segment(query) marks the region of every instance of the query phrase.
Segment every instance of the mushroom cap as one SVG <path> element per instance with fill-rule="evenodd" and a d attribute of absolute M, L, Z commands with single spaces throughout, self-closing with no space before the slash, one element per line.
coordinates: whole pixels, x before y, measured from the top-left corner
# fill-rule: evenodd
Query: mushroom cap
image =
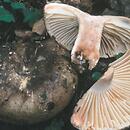
<path fill-rule="evenodd" d="M 104 58 L 112 57 L 120 53 L 125 53 L 127 49 L 128 51 L 130 48 L 130 18 L 117 16 L 103 16 L 106 20 L 104 24 L 104 27 L 102 33 L 102 37 L 100 47 L 100 53 L 101 57 L 106 57 Z"/>
<path fill-rule="evenodd" d="M 51 3 L 46 5 L 44 9 L 45 15 L 45 22 L 48 33 L 55 38 L 58 43 L 68 50 L 72 50 L 71 52 L 72 56 L 70 60 L 75 61 L 77 53 L 84 56 L 85 59 L 89 60 L 89 64 L 91 69 L 96 65 L 100 57 L 105 57 L 105 58 L 114 56 L 121 52 L 123 53 L 127 51 L 126 50 L 130 49 L 130 19 L 128 18 L 117 16 L 92 16 L 87 13 L 85 13 L 78 9 L 69 5 L 63 4 L 53 3 Z"/>
<path fill-rule="evenodd" d="M 90 129 L 99 130 L 110 130 L 121 129 L 129 126 L 130 124 L 130 50 L 119 59 L 112 63 L 108 69 L 102 77 L 89 89 L 79 101 L 76 106 L 74 110 L 74 112 L 71 118 L 71 123 L 76 127 L 81 130 L 86 130 Z"/>
<path fill-rule="evenodd" d="M 76 16 L 71 12 L 63 8 L 69 7 L 70 7 L 70 6 L 63 4 L 53 3 L 49 3 L 51 4 L 47 4 L 44 9 L 45 15 L 45 22 L 47 30 L 50 35 L 50 36 L 54 36 L 57 42 L 61 45 L 68 50 L 72 50 L 72 48 L 76 39 L 76 38 L 78 34 L 78 28 L 79 24 Z M 73 9 L 75 9 L 74 7 Z"/>

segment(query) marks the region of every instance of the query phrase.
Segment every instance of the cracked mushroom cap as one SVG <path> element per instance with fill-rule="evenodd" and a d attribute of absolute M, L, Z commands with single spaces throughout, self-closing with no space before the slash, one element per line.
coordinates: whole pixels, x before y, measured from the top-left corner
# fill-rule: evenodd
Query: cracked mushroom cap
<path fill-rule="evenodd" d="M 112 63 L 109 68 L 102 77 L 102 78 L 95 83 L 84 95 L 78 102 L 73 114 L 71 118 L 71 123 L 76 127 L 81 130 L 118 130 L 129 126 L 130 124 L 130 49 L 126 54 L 119 59 Z"/>
<path fill-rule="evenodd" d="M 60 44 L 65 48 L 69 50 L 73 50 L 71 52 L 71 58 L 72 62 L 75 62 L 77 58 L 77 54 L 82 56 L 87 60 L 89 60 L 89 69 L 90 69 L 94 68 L 98 61 L 100 57 L 105 57 L 105 58 L 114 56 L 121 52 L 123 53 L 130 48 L 130 19 L 125 17 L 115 16 L 94 16 L 90 15 L 87 13 L 85 13 L 78 9 L 69 5 L 57 3 L 51 3 L 46 5 L 44 9 L 45 15 L 45 22 L 47 30 L 50 35 L 55 37 L 56 41 Z"/>

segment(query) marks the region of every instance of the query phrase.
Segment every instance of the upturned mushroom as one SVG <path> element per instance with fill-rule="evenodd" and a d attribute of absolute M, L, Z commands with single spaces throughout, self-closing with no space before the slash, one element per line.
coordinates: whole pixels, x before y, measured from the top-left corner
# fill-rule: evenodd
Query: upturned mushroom
<path fill-rule="evenodd" d="M 130 49 L 126 54 L 119 59 L 112 63 L 110 65 L 108 69 L 102 77 L 102 78 L 95 83 L 84 95 L 79 101 L 76 106 L 74 110 L 74 112 L 71 118 L 71 121 L 73 125 L 77 128 L 81 130 L 117 130 L 130 126 Z"/>
<path fill-rule="evenodd" d="M 72 62 L 80 63 L 80 59 L 84 58 L 89 61 L 89 69 L 93 69 L 96 65 L 100 57 L 112 57 L 117 54 L 121 52 L 123 53 L 127 51 L 126 54 L 116 61 L 110 64 L 108 69 L 102 77 L 90 88 L 78 102 L 73 114 L 71 118 L 71 123 L 77 128 L 81 130 L 115 130 L 124 128 L 130 126 L 130 64 L 130 19 L 125 17 L 117 16 L 93 16 L 87 13 L 82 12 L 78 9 L 68 5 L 62 4 L 52 3 L 46 5 L 44 10 L 45 12 L 45 21 L 47 29 L 50 35 L 55 37 L 56 41 L 60 44 L 65 48 L 71 51 L 71 58 Z"/>
<path fill-rule="evenodd" d="M 79 60 L 83 58 L 89 61 L 89 69 L 93 69 L 96 65 L 100 57 L 112 57 L 120 52 L 124 52 L 130 48 L 130 19 L 125 17 L 117 16 L 93 16 L 78 9 L 74 7 L 65 4 L 55 3 L 51 3 L 46 5 L 44 9 L 45 15 L 45 21 L 47 29 L 50 35 L 55 37 L 56 41 L 64 47 L 69 50 L 73 50 L 71 52 L 71 58 L 72 62 L 80 63 Z M 80 54 L 81 58 L 78 59 L 78 58 Z"/>

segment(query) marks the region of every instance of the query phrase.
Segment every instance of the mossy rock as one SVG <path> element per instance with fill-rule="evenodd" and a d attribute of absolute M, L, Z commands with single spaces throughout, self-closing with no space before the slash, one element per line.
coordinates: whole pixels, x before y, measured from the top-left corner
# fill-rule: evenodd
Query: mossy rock
<path fill-rule="evenodd" d="M 7 43 L 0 46 L 0 52 L 1 50 L 0 59 L 0 120 L 5 121 L 16 123 L 22 122 L 25 123 L 34 123 L 46 120 L 54 116 L 59 112 L 65 108 L 71 99 L 73 95 L 75 88 L 76 83 L 77 85 L 77 76 L 75 72 L 70 65 L 70 63 L 67 59 L 65 55 L 66 55 L 66 51 L 59 47 L 54 40 L 45 40 L 41 43 L 27 42 L 25 43 L 21 42 Z"/>

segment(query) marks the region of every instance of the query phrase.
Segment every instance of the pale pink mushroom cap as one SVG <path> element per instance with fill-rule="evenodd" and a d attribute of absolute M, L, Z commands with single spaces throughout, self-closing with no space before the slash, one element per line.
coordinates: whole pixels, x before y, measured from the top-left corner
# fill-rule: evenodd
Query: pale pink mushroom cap
<path fill-rule="evenodd" d="M 118 60 L 110 64 L 109 68 L 102 77 L 102 78 L 97 81 L 84 95 L 79 101 L 76 106 L 74 110 L 74 112 L 71 118 L 71 123 L 76 127 L 81 130 L 117 130 L 130 126 L 130 51 L 128 51 L 125 55 Z"/>
<path fill-rule="evenodd" d="M 51 36 L 54 36 L 57 42 L 67 49 L 72 50 L 71 53 L 71 59 L 74 63 L 77 59 L 77 55 L 75 54 L 78 54 L 82 56 L 87 60 L 89 61 L 89 69 L 90 69 L 94 68 L 98 61 L 100 57 L 112 57 L 121 52 L 125 52 L 126 50 L 130 48 L 130 19 L 128 18 L 117 16 L 93 16 L 83 12 L 80 10 L 74 7 L 65 4 L 55 3 L 51 3 L 46 5 L 44 9 L 45 15 L 45 21 L 47 30 Z"/>

